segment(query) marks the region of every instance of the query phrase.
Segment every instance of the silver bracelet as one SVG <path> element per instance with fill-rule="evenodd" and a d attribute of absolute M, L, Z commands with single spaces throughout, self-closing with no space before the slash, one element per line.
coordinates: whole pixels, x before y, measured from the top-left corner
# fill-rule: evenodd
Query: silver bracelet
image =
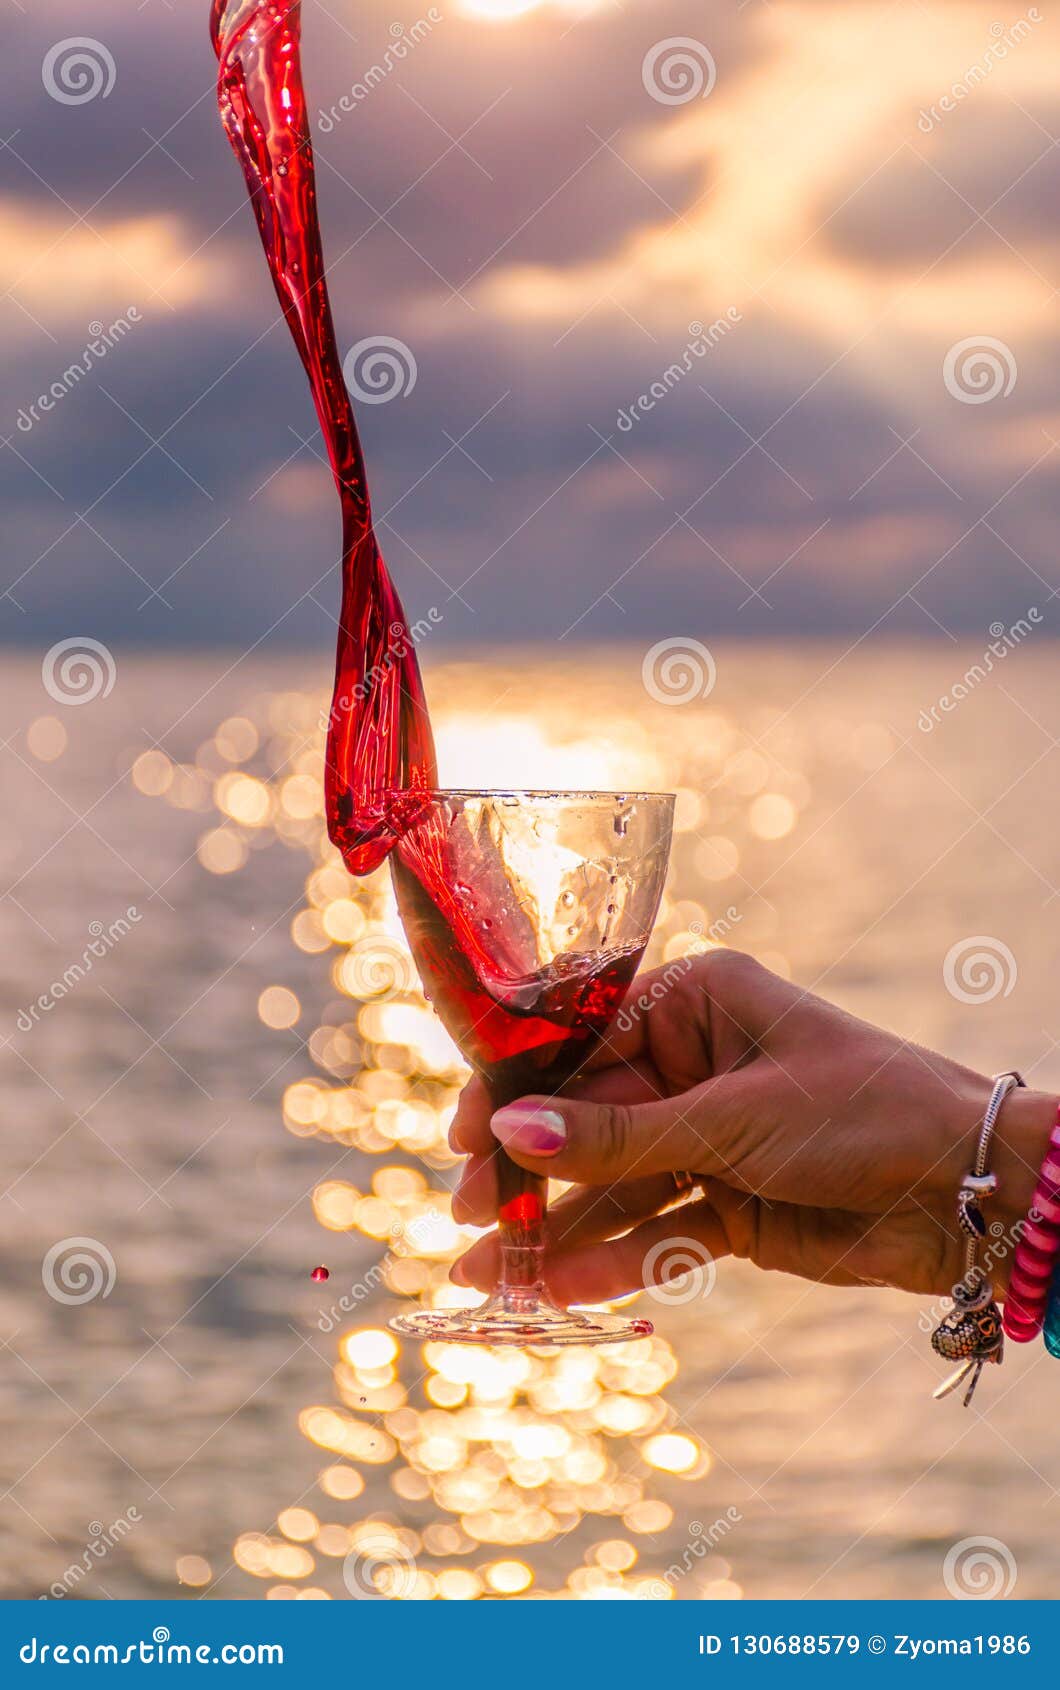
<path fill-rule="evenodd" d="M 985 1364 L 1001 1364 L 1004 1348 L 1001 1313 L 994 1298 L 991 1281 L 978 1262 L 979 1247 L 987 1229 L 981 1206 L 997 1189 L 997 1176 L 988 1170 L 990 1145 L 1001 1107 L 1011 1091 L 1026 1084 L 1021 1075 L 1014 1070 L 997 1075 L 979 1132 L 972 1168 L 963 1179 L 957 1195 L 957 1220 L 966 1237 L 964 1277 L 953 1287 L 953 1307 L 932 1333 L 932 1346 L 937 1354 L 958 1364 L 954 1372 L 934 1392 L 935 1399 L 945 1397 L 971 1377 L 964 1399 L 964 1407 L 970 1404 Z"/>

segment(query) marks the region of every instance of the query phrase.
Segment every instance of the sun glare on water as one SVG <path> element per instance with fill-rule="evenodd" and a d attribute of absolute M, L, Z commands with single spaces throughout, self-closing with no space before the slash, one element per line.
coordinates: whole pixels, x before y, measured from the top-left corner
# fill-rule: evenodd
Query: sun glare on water
<path fill-rule="evenodd" d="M 494 21 L 502 21 L 515 19 L 531 12 L 544 9 L 550 0 L 461 0 L 460 9 L 465 16 Z M 604 0 L 551 0 L 551 8 L 575 17 L 584 16 L 599 9 Z"/>
<path fill-rule="evenodd" d="M 468 1307 L 479 1297 L 452 1284 L 448 1268 L 474 1236 L 451 1215 L 451 1190 L 459 1160 L 446 1141 L 467 1068 L 425 998 L 400 932 L 388 872 L 354 881 L 328 841 L 323 812 L 322 695 L 276 691 L 222 722 L 185 765 L 156 747 L 140 754 L 131 773 L 136 790 L 189 813 L 203 871 L 226 878 L 252 866 L 270 844 L 285 845 L 304 861 L 305 893 L 290 923 L 292 973 L 243 982 L 245 1016 L 299 1064 L 284 1068 L 277 1104 L 286 1131 L 344 1159 L 312 1188 L 312 1209 L 323 1234 L 294 1267 L 301 1313 L 326 1339 L 320 1353 L 332 1363 L 298 1416 L 298 1430 L 317 1453 L 318 1484 L 278 1514 L 273 1531 L 242 1530 L 230 1550 L 235 1569 L 269 1599 L 662 1600 L 740 1596 L 723 1544 L 687 1535 L 692 1496 L 728 1531 L 728 1477 L 669 1395 L 680 1374 L 674 1347 L 663 1333 L 598 1348 L 512 1351 L 429 1343 L 406 1351 L 385 1324 L 394 1309 Z M 441 766 L 471 784 L 600 787 L 680 788 L 673 880 L 659 910 L 654 955 L 668 962 L 700 943 L 745 847 L 793 832 L 810 789 L 799 772 L 787 779 L 716 710 L 658 717 L 659 686 L 631 689 L 620 656 L 543 664 L 514 650 L 502 666 L 436 665 L 432 678 L 447 707 L 436 715 Z M 175 1568 L 181 1586 L 201 1593 L 227 1573 L 185 1545 Z M 41 730 L 36 755 L 47 761 L 55 736 Z M 720 1289 L 717 1320 L 728 1320 Z"/>
<path fill-rule="evenodd" d="M 538 8 L 542 0 L 462 0 L 462 10 L 468 15 L 492 20 L 514 18 Z"/>

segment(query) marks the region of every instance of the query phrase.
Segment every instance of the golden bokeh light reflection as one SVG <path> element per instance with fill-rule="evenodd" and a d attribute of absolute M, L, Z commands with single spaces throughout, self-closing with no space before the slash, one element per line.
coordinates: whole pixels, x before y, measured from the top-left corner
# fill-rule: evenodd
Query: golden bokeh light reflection
<path fill-rule="evenodd" d="M 323 811 L 320 699 L 284 692 L 225 719 L 187 765 L 153 749 L 135 756 L 130 784 L 146 798 L 202 815 L 190 822 L 201 868 L 216 877 L 236 874 L 274 842 L 301 855 L 306 864 L 304 899 L 275 929 L 289 934 L 290 976 L 270 952 L 269 976 L 245 987 L 247 1023 L 295 1054 L 280 1076 L 282 1126 L 296 1138 L 314 1138 L 343 1157 L 311 1190 L 313 1216 L 328 1237 L 331 1278 L 306 1304 L 310 1343 L 331 1368 L 297 1418 L 301 1435 L 320 1453 L 315 1489 L 290 1499 L 268 1531 L 242 1531 L 231 1552 L 248 1592 L 279 1600 L 343 1600 L 346 1556 L 379 1556 L 377 1594 L 401 1600 L 670 1599 L 664 1568 L 680 1556 L 692 1507 L 699 1516 L 718 1491 L 718 1516 L 729 1499 L 704 1442 L 675 1413 L 664 1394 L 678 1374 L 678 1358 L 662 1333 L 616 1346 L 545 1351 L 402 1344 L 386 1327 L 390 1315 L 407 1300 L 438 1308 L 473 1307 L 482 1295 L 451 1284 L 448 1267 L 478 1234 L 452 1219 L 453 1154 L 446 1137 L 467 1069 L 423 995 L 410 960 L 382 984 L 367 975 L 361 951 L 373 942 L 400 960 L 404 943 L 386 870 L 363 881 L 351 879 L 327 840 Z M 665 742 L 653 740 L 617 696 L 604 732 L 583 723 L 571 738 L 560 688 L 553 716 L 530 680 L 505 714 L 461 698 L 438 722 L 444 762 L 465 785 L 493 785 L 513 761 L 537 778 L 526 783 L 681 789 L 675 850 L 683 866 L 661 908 L 650 960 L 667 961 L 745 938 L 724 936 L 742 915 L 745 862 L 762 860 L 795 830 L 812 797 L 793 744 L 776 764 L 715 708 L 692 720 L 670 713 Z M 740 1595 L 730 1565 L 716 1558 L 682 1594 Z M 178 1561 L 177 1579 L 192 1587 L 216 1576 L 200 1556 Z M 884 750 L 864 731 L 854 749 L 864 761 Z M 38 755 L 53 743 L 42 727 Z"/>
<path fill-rule="evenodd" d="M 539 8 L 543 0 L 461 0 L 460 10 L 468 16 L 496 21 L 516 18 Z"/>

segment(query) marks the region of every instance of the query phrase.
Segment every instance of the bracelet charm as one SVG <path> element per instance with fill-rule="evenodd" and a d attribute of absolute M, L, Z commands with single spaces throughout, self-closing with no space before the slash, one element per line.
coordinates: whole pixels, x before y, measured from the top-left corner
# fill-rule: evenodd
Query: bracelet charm
<path fill-rule="evenodd" d="M 1004 1342 L 1001 1314 L 993 1295 L 992 1286 L 981 1268 L 977 1267 L 953 1288 L 954 1307 L 942 1320 L 932 1336 L 932 1348 L 943 1358 L 960 1364 L 952 1375 L 933 1393 L 938 1400 L 955 1390 L 971 1375 L 971 1382 L 965 1396 L 965 1407 L 970 1403 L 983 1367 L 988 1363 L 1000 1364 L 1003 1358 Z"/>
<path fill-rule="evenodd" d="M 958 1222 L 964 1232 L 972 1238 L 981 1239 L 986 1236 L 986 1224 L 981 1207 L 982 1200 L 993 1195 L 997 1191 L 998 1180 L 995 1174 L 990 1173 L 982 1176 L 970 1174 L 965 1177 L 958 1194 Z"/>

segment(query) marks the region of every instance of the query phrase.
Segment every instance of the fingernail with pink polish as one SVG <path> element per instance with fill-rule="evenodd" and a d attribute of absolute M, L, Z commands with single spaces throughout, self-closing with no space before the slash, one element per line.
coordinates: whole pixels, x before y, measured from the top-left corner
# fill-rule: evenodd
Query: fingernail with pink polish
<path fill-rule="evenodd" d="M 565 1147 L 568 1138 L 563 1117 L 555 1110 L 527 1105 L 513 1105 L 502 1109 L 493 1115 L 491 1125 L 494 1135 L 505 1148 L 527 1155 L 544 1156 L 555 1154 Z"/>

